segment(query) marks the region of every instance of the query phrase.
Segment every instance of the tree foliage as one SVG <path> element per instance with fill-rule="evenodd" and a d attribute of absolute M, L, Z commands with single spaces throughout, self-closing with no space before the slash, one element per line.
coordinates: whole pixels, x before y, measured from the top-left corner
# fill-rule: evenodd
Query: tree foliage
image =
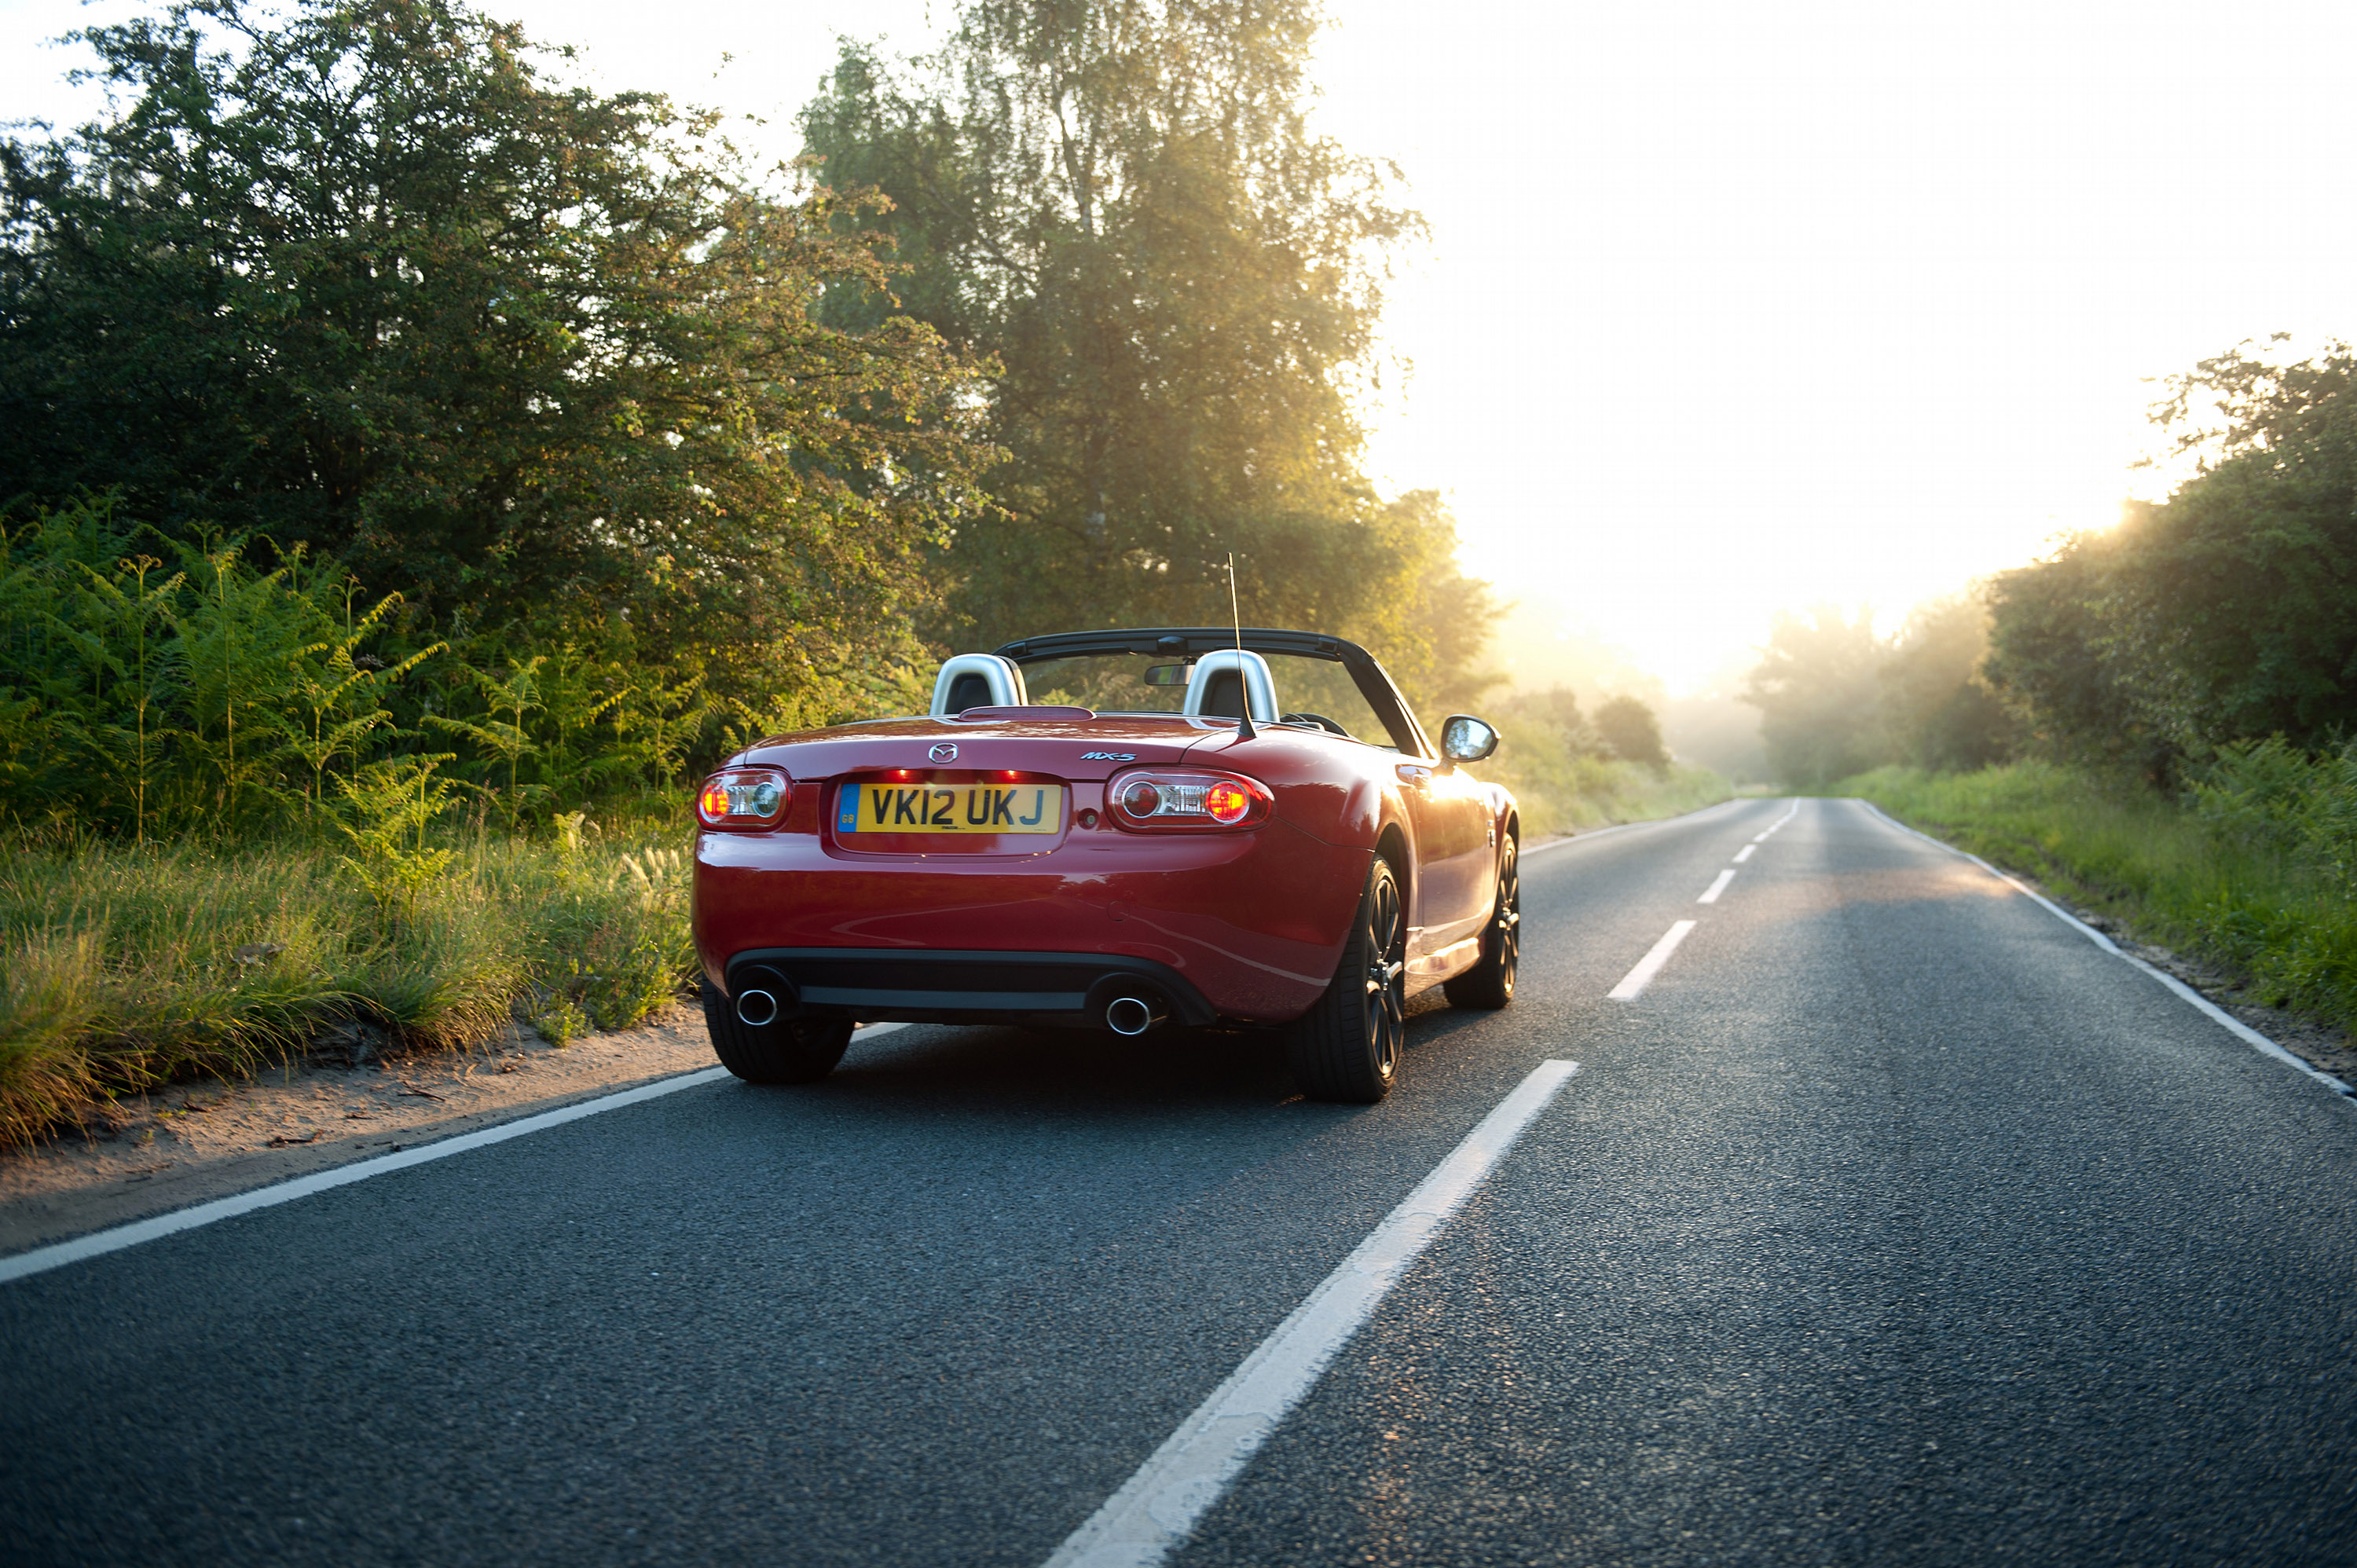
<path fill-rule="evenodd" d="M 424 758 L 507 822 L 555 818 L 602 792 L 644 788 L 744 739 L 918 701 L 926 631 L 976 639 L 1120 619 L 1224 619 L 1228 553 L 1248 619 L 1326 628 L 1374 645 L 1421 709 L 1470 706 L 1493 601 L 1455 565 L 1455 522 L 1433 491 L 1380 503 L 1359 476 L 1351 381 L 1369 366 L 1383 247 L 1416 227 L 1387 199 L 1388 177 L 1305 130 L 1301 70 L 1311 23 L 1299 5 L 973 3 L 948 48 L 897 82 L 855 48 L 808 122 L 835 185 L 749 175 L 711 114 L 566 84 L 565 61 L 453 0 L 299 1 L 266 12 L 242 0 L 182 0 L 152 16 L 82 31 L 114 96 L 97 124 L 0 144 L 0 807 L 27 820 L 70 779 L 90 790 L 90 824 L 239 827 L 328 811 Z M 893 183 L 908 206 L 847 179 Z"/>
<path fill-rule="evenodd" d="M 2294 746 L 2322 751 L 2357 727 L 2357 358 L 2345 344 L 2292 364 L 2263 346 L 2246 344 L 2173 380 L 2155 415 L 2181 453 L 2200 456 L 2200 469 L 2162 504 L 2129 506 L 2115 530 L 2072 537 L 2043 562 L 2000 576 L 1992 591 L 1996 620 L 1991 674 L 2050 752 L 2130 766 L 2158 781 L 2216 748 L 2281 735 Z"/>
<path fill-rule="evenodd" d="M 1988 647 L 1989 612 L 1974 597 L 1957 596 L 1930 600 L 1914 611 L 1896 636 L 1878 638 L 1870 612 L 1820 607 L 1805 618 L 1781 614 L 1744 698 L 1762 709 L 1761 731 L 1772 771 L 1795 788 L 1821 789 L 1880 764 L 1901 761 L 1930 768 L 1974 768 L 2006 757 L 2016 745 L 2015 725 L 1979 671 Z"/>
<path fill-rule="evenodd" d="M 2151 685 L 2158 671 L 2136 658 L 2132 645 L 2112 635 L 2117 537 L 2083 533 L 2061 543 L 2051 554 L 2031 565 L 1996 575 L 1986 590 L 1993 616 L 1987 676 L 2021 722 L 2028 745 L 2050 758 L 2160 779 L 2167 773 L 2175 746 L 2162 715 L 2168 705 Z"/>
<path fill-rule="evenodd" d="M 1772 623 L 1770 638 L 1744 695 L 1762 711 L 1761 732 L 1770 768 L 1778 777 L 1800 789 L 1821 788 L 1880 761 L 1874 721 L 1882 650 L 1874 635 L 1871 614 L 1862 610 L 1853 618 L 1835 608 L 1820 607 L 1806 617 L 1780 613 Z"/>
<path fill-rule="evenodd" d="M 1362 436 L 1351 392 L 1372 364 L 1385 254 L 1422 228 L 1393 198 L 1395 170 L 1352 156 L 1308 128 L 1305 73 L 1317 18 L 1301 0 L 968 0 L 938 53 L 897 64 L 854 44 L 802 118 L 807 148 L 836 184 L 878 186 L 895 205 L 884 221 L 909 269 L 899 296 L 956 347 L 995 360 L 988 430 L 1010 460 L 991 478 L 998 510 L 961 529 L 948 564 L 957 585 L 951 629 L 983 645 L 1050 626 L 1224 619 L 1229 553 L 1250 565 L 1245 601 L 1264 621 L 1361 633 L 1394 664 L 1429 666 L 1428 691 L 1464 680 L 1492 608 L 1453 565 L 1437 497 L 1419 494 L 1380 507 L 1357 467 Z M 1405 645 L 1389 640 L 1403 616 L 1425 627 Z"/>
<path fill-rule="evenodd" d="M 1624 694 L 1607 699 L 1597 708 L 1593 727 L 1613 754 L 1624 760 L 1658 769 L 1666 769 L 1671 760 L 1661 733 L 1658 718 L 1651 707 L 1636 697 Z"/>
<path fill-rule="evenodd" d="M 1882 653 L 1876 714 L 1888 757 L 1928 768 L 1970 770 L 2007 758 L 2018 744 L 2018 727 L 1982 672 L 1989 650 L 1991 617 L 1984 599 L 1972 594 L 1935 597 L 1917 607 Z"/>
<path fill-rule="evenodd" d="M 925 552 L 973 502 L 968 366 L 931 329 L 888 307 L 890 275 L 856 199 L 823 193 L 795 202 L 746 172 L 711 116 L 641 93 L 602 95 L 553 80 L 562 62 L 453 0 L 300 1 L 267 16 L 240 0 L 183 0 L 158 16 L 82 30 L 120 111 L 75 133 L 0 146 L 0 490 L 60 505 L 83 489 L 120 490 L 128 510 L 186 542 L 256 535 L 326 556 L 451 625 L 630 611 L 645 637 L 752 650 L 741 687 L 791 687 L 802 672 L 907 657 L 904 609 L 931 596 Z M 830 290 L 885 302 L 854 330 L 818 319 Z"/>

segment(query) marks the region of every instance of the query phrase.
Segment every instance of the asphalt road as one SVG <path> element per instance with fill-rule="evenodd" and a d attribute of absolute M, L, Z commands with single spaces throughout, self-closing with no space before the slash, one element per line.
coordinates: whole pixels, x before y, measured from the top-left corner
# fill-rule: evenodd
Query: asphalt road
<path fill-rule="evenodd" d="M 2357 1105 L 2257 1053 L 1989 875 L 1844 802 L 1804 802 L 1708 906 L 1695 899 L 1786 804 L 1759 800 L 1560 847 L 1527 862 L 1523 992 L 1506 1014 L 1419 1013 L 1402 1088 L 1372 1110 L 1305 1104 L 1254 1041 L 1168 1035 L 1140 1046 L 1002 1031 L 909 1028 L 859 1043 L 834 1079 L 810 1090 L 708 1084 L 0 1286 L 0 1556 L 11 1563 L 1039 1564 L 1534 1065 L 1565 1057 L 1582 1066 L 1174 1557 L 1178 1563 L 2357 1563 Z M 1678 919 L 1697 926 L 1636 999 L 1607 993 Z"/>

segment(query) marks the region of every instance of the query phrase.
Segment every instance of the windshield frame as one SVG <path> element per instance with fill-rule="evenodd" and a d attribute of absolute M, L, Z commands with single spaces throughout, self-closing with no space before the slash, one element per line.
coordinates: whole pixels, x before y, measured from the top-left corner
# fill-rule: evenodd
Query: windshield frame
<path fill-rule="evenodd" d="M 1055 634 L 1010 641 L 994 651 L 1018 665 L 1091 655 L 1132 654 L 1190 661 L 1205 654 L 1241 646 L 1247 650 L 1319 660 L 1341 664 L 1403 756 L 1427 758 L 1438 756 L 1397 687 L 1372 655 L 1357 644 L 1324 634 L 1266 628 L 1146 628 Z"/>

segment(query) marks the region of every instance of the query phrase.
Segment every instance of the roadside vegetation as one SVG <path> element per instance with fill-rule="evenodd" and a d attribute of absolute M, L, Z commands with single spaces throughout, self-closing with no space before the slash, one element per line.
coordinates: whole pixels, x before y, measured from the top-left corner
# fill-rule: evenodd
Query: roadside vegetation
<path fill-rule="evenodd" d="M 1975 595 L 1924 606 L 1894 638 L 1877 638 L 1870 616 L 1829 609 L 1779 620 L 1751 688 L 1772 766 L 1797 789 L 1864 795 L 1902 818 L 2118 915 L 2141 936 L 2208 957 L 2269 1002 L 2357 1027 L 2357 352 L 2341 343 L 2297 360 L 2276 341 L 2242 346 L 2171 380 L 2153 415 L 2169 449 L 2194 467 L 2164 503 L 2128 505 L 2117 527 L 2067 537 L 2045 559 L 1986 580 Z"/>
<path fill-rule="evenodd" d="M 682 833 L 675 821 L 607 825 L 569 818 L 553 843 L 485 831 L 429 834 L 419 853 L 435 858 L 437 874 L 395 906 L 373 897 L 333 845 L 285 835 L 232 849 L 189 839 L 166 844 L 101 841 L 14 847 L 0 868 L 0 1144 L 19 1144 L 97 1111 L 109 1096 L 197 1073 L 240 1077 L 325 1047 L 357 1061 L 422 1048 L 462 1048 L 484 1044 L 521 1015 L 559 1045 L 595 1027 L 628 1027 L 678 994 L 692 972 Z"/>
<path fill-rule="evenodd" d="M 2222 755 L 2178 800 L 2106 780 L 2080 769 L 2031 760 L 1956 774 L 1891 766 L 1845 780 L 1837 791 L 1869 799 L 1893 816 L 1998 864 L 2036 876 L 2078 905 L 2104 911 L 2149 940 L 2208 959 L 2238 974 L 2256 999 L 2357 1031 L 2357 897 L 2352 897 L 2352 858 L 2357 853 L 2357 747 L 2315 758 L 2272 741 Z"/>
<path fill-rule="evenodd" d="M 1474 769 L 1480 777 L 1503 783 L 1516 793 L 1526 840 L 1683 813 L 1730 798 L 1735 791 L 1726 779 L 1713 770 L 1676 764 L 1668 753 L 1652 711 L 1636 698 L 1620 695 L 1600 703 L 1592 719 L 1583 713 L 1574 693 L 1560 688 L 1484 704 L 1504 738 L 1498 754 Z"/>

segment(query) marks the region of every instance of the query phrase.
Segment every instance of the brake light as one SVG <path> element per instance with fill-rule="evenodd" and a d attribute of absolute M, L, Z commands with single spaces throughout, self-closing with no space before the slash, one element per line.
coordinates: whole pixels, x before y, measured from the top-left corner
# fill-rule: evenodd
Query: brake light
<path fill-rule="evenodd" d="M 763 767 L 729 769 L 713 775 L 703 786 L 696 801 L 699 822 L 711 828 L 754 831 L 775 827 L 783 821 L 792 797 L 792 781 L 782 769 Z"/>
<path fill-rule="evenodd" d="M 1239 774 L 1157 770 L 1121 774 L 1108 784 L 1107 798 L 1114 822 L 1120 826 L 1136 831 L 1211 831 L 1255 827 L 1273 811 L 1274 794 L 1259 781 Z"/>

